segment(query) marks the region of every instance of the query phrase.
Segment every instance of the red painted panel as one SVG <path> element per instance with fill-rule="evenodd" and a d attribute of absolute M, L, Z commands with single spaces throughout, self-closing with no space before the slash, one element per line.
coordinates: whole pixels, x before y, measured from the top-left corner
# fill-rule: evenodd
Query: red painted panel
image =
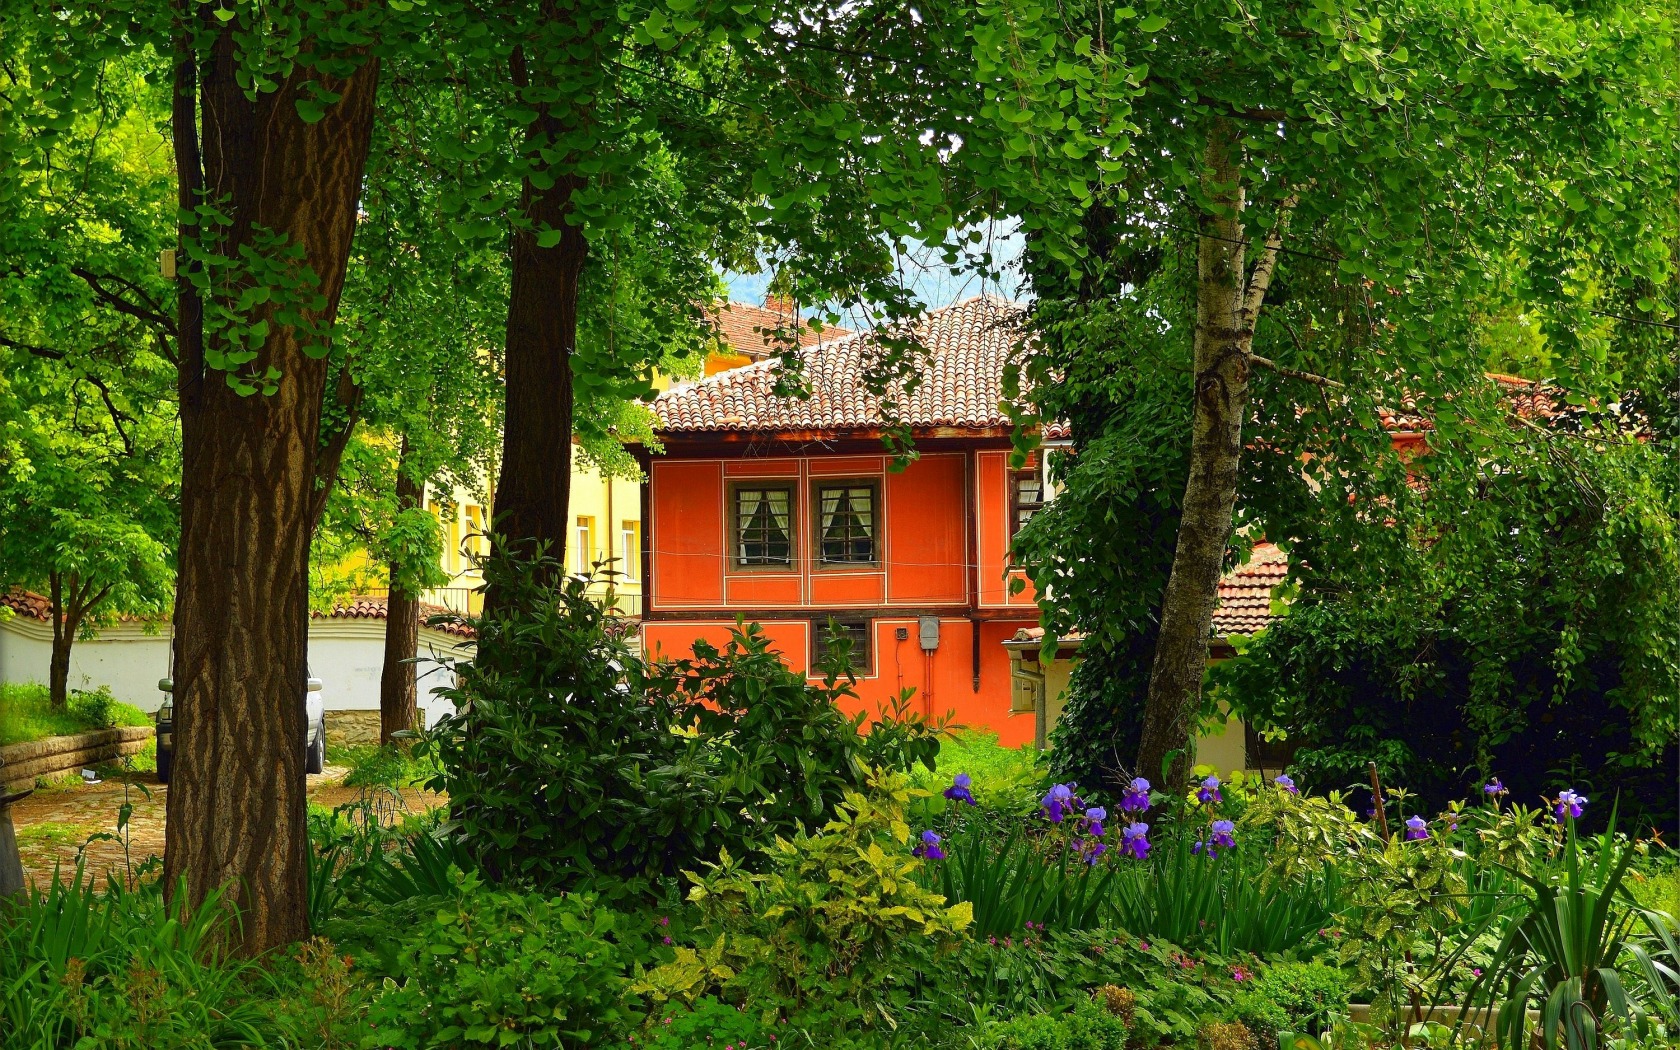
<path fill-rule="evenodd" d="M 903 473 L 886 475 L 886 526 L 885 549 L 889 560 L 888 601 L 897 604 L 964 603 L 967 599 L 968 574 L 966 565 L 967 539 L 964 505 L 965 463 L 962 454 L 928 454 L 910 465 Z"/>
<path fill-rule="evenodd" d="M 654 607 L 680 605 L 719 605 L 723 603 L 724 509 L 721 463 L 672 461 L 651 464 L 652 523 L 649 534 L 654 554 Z"/>
<path fill-rule="evenodd" d="M 780 477 L 797 476 L 799 471 L 799 460 L 791 458 L 784 459 L 752 459 L 727 461 L 724 466 L 724 474 L 734 477 Z"/>
<path fill-rule="evenodd" d="M 738 571 L 728 575 L 726 587 L 727 602 L 732 605 L 762 608 L 768 606 L 800 605 L 802 601 L 802 582 L 800 576 L 780 574 L 759 574 Z"/>
<path fill-rule="evenodd" d="M 884 456 L 819 456 L 809 458 L 809 472 L 813 475 L 835 476 L 844 475 L 862 476 L 879 474 L 884 471 Z"/>
<path fill-rule="evenodd" d="M 642 632 L 644 650 L 649 659 L 673 659 L 690 657 L 695 640 L 705 640 L 721 649 L 726 645 L 735 626 L 734 622 L 712 621 L 681 622 L 667 621 L 643 623 Z M 761 621 L 764 632 L 771 642 L 770 649 L 779 653 L 790 668 L 803 672 L 808 667 L 809 635 L 809 621 Z"/>
<path fill-rule="evenodd" d="M 879 572 L 866 575 L 842 574 L 817 571 L 810 575 L 811 604 L 817 606 L 838 605 L 880 606 L 883 602 L 885 589 L 885 575 Z"/>
<path fill-rule="evenodd" d="M 1008 454 L 1004 452 L 979 452 L 977 456 L 977 495 L 980 604 L 988 606 L 1003 606 L 1008 604 L 1007 587 L 1003 574 L 1007 564 L 1007 530 L 1008 509 L 1007 468 Z"/>

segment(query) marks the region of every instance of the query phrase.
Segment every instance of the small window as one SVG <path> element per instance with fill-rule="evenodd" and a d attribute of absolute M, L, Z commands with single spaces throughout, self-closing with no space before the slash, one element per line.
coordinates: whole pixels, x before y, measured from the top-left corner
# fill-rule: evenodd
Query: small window
<path fill-rule="evenodd" d="M 817 497 L 819 560 L 824 565 L 873 565 L 877 562 L 876 485 L 868 482 L 850 482 L 840 485 L 826 485 L 819 488 Z"/>
<path fill-rule="evenodd" d="M 640 577 L 640 523 L 633 520 L 626 520 L 621 523 L 621 556 L 617 567 L 627 581 L 637 581 Z"/>
<path fill-rule="evenodd" d="M 812 668 L 820 668 L 826 659 L 831 642 L 848 646 L 849 651 L 850 669 L 856 674 L 867 674 L 871 666 L 871 643 L 872 637 L 871 620 L 829 618 L 813 621 L 813 641 Z"/>
<path fill-rule="evenodd" d="M 592 572 L 594 560 L 594 518 L 587 516 L 580 516 L 576 518 L 574 571 L 582 576 Z"/>
<path fill-rule="evenodd" d="M 1046 489 L 1043 473 L 1036 460 L 1023 468 L 1011 472 L 1012 517 L 1010 534 L 1012 538 L 1045 504 Z"/>
<path fill-rule="evenodd" d="M 736 540 L 735 563 L 738 568 L 791 567 L 793 559 L 793 530 L 792 519 L 793 491 L 790 486 L 770 486 L 751 484 L 735 488 L 735 532 Z"/>

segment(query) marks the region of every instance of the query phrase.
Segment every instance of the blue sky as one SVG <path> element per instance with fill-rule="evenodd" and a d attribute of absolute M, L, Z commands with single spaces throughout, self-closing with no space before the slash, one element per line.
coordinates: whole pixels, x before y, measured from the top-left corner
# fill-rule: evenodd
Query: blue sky
<path fill-rule="evenodd" d="M 939 259 L 937 249 L 926 249 L 906 259 L 899 271 L 926 308 L 935 309 L 983 293 L 1000 294 L 1012 299 L 1028 299 L 1032 296 L 1013 265 L 1007 265 L 1003 282 L 984 282 L 975 274 L 952 275 Z M 756 274 L 725 274 L 732 300 L 756 304 L 763 302 L 771 274 L 767 271 Z M 993 247 L 994 257 L 1007 264 L 1014 264 L 1019 258 L 1023 244 L 1014 223 L 997 225 Z"/>

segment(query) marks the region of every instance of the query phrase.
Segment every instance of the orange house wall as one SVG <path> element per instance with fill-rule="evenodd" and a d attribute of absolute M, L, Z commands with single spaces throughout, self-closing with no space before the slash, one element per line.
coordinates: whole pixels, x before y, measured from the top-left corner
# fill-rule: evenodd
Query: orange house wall
<path fill-rule="evenodd" d="M 884 456 L 832 456 L 753 459 L 655 459 L 650 465 L 648 537 L 652 553 L 652 614 L 692 610 L 692 617 L 646 620 L 641 633 L 650 657 L 687 655 L 698 638 L 721 646 L 727 639 L 737 610 L 753 614 L 791 668 L 803 671 L 811 664 L 813 620 L 854 607 L 873 619 L 872 667 L 858 678 L 852 709 L 874 714 L 907 687 L 915 690 L 912 709 L 997 733 L 1005 744 L 1027 743 L 1033 736 L 1032 715 L 1010 715 L 1009 659 L 1001 643 L 1021 628 L 1037 624 L 1030 593 L 1010 597 L 1005 580 L 1009 514 L 1007 452 L 927 452 L 901 473 L 889 473 Z M 754 477 L 795 482 L 795 563 L 790 572 L 735 571 L 728 561 L 729 483 Z M 814 566 L 814 486 L 826 477 L 871 479 L 879 484 L 882 551 L 879 569 L 835 571 Z M 974 689 L 973 622 L 944 612 L 954 606 L 970 606 L 971 585 L 979 584 L 978 607 L 996 612 L 1019 609 L 1020 617 L 980 622 L 980 689 Z M 928 655 L 918 645 L 918 613 L 941 609 L 941 644 Z M 976 535 L 971 538 L 965 512 L 970 470 L 975 472 Z M 980 551 L 978 571 L 970 576 L 971 546 Z"/>

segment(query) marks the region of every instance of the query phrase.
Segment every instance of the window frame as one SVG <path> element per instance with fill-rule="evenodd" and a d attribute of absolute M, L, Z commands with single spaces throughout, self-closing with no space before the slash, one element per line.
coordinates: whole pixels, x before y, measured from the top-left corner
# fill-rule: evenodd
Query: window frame
<path fill-rule="evenodd" d="M 589 576 L 594 572 L 595 550 L 595 517 L 591 515 L 574 515 L 573 539 L 577 544 L 573 574 L 579 576 Z"/>
<path fill-rule="evenodd" d="M 1039 501 L 1032 505 L 1034 515 L 1042 511 L 1049 503 L 1048 483 L 1043 466 L 1042 457 L 1035 455 L 1027 464 L 1017 469 L 1009 469 L 1007 473 L 1009 500 L 1009 522 L 1008 537 L 1011 545 L 1023 525 L 1020 516 L 1020 512 L 1023 505 L 1020 499 L 1019 482 L 1024 474 L 1031 473 L 1037 477 L 1039 488 Z"/>
<path fill-rule="evenodd" d="M 624 547 L 621 557 L 620 573 L 625 582 L 639 582 L 642 555 L 640 522 L 632 519 L 623 519 L 620 524 L 619 538 Z"/>
<path fill-rule="evenodd" d="M 818 476 L 811 479 L 809 504 L 811 509 L 812 563 L 814 571 L 835 572 L 880 570 L 883 566 L 882 547 L 883 528 L 882 485 L 879 477 Z M 825 489 L 846 489 L 866 487 L 870 490 L 872 526 L 871 540 L 872 548 L 870 561 L 830 561 L 823 557 L 822 494 Z"/>
<path fill-rule="evenodd" d="M 831 612 L 813 617 L 810 650 L 809 675 L 815 677 L 821 673 L 818 664 L 825 654 L 825 647 L 830 621 L 842 627 L 861 629 L 862 647 L 854 643 L 852 675 L 862 678 L 873 677 L 875 673 L 874 619 L 868 616 Z M 856 658 L 861 651 L 863 659 L 862 666 L 858 665 Z"/>
<path fill-rule="evenodd" d="M 726 490 L 729 530 L 727 538 L 726 565 L 729 571 L 735 573 L 793 574 L 799 573 L 799 486 L 797 478 L 785 477 L 769 478 L 733 478 L 728 481 Z M 741 507 L 739 493 L 743 490 L 785 490 L 788 496 L 788 560 L 784 563 L 763 564 L 741 562 Z"/>

